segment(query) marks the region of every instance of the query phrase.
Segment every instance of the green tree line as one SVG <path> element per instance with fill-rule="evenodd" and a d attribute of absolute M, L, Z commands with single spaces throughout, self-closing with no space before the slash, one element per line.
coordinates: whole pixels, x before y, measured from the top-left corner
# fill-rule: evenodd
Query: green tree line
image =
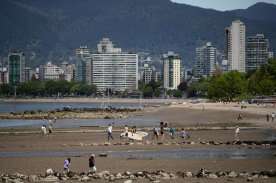
<path fill-rule="evenodd" d="M 59 81 L 47 80 L 49 81 L 44 81 L 34 80 L 36 81 L 31 81 L 19 84 L 20 85 L 14 86 L 7 84 L 5 84 L 0 86 L 0 95 L 3 96 L 12 96 L 16 94 L 18 96 L 38 96 L 43 97 L 62 96 L 88 96 L 92 95 L 96 93 L 97 89 L 95 85 L 88 85 L 84 83 L 73 82 L 69 82 L 64 80 Z"/>
<path fill-rule="evenodd" d="M 197 82 L 190 85 L 188 89 L 188 96 L 195 96 L 206 97 L 215 101 L 232 101 L 246 99 L 251 98 L 255 96 L 266 96 L 275 94 L 276 90 L 276 60 L 269 60 L 268 64 L 262 66 L 256 70 L 252 72 L 246 74 L 235 71 L 228 72 L 223 74 L 217 74 L 211 77 L 207 78 L 202 78 Z"/>

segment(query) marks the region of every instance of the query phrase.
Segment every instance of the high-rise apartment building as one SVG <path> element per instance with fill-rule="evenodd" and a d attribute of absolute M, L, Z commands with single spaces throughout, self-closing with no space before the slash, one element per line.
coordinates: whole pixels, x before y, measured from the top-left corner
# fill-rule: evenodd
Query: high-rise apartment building
<path fill-rule="evenodd" d="M 258 68 L 262 65 L 266 64 L 268 62 L 269 54 L 269 40 L 265 38 L 266 37 L 262 34 L 256 34 L 258 35 L 248 37 L 247 39 L 246 50 L 246 71 L 254 70 Z"/>
<path fill-rule="evenodd" d="M 77 57 L 82 58 L 90 57 L 91 52 L 89 48 L 86 46 L 81 46 L 75 50 L 75 53 Z"/>
<path fill-rule="evenodd" d="M 231 26 L 225 29 L 226 42 L 225 47 L 225 55 L 229 65 L 228 66 L 228 70 L 235 70 L 241 72 L 245 72 L 245 65 L 246 59 L 245 61 L 246 55 L 246 27 L 244 23 L 239 20 L 235 20 L 237 21 L 233 21 Z"/>
<path fill-rule="evenodd" d="M 162 58 L 163 62 L 163 71 L 164 87 L 165 89 L 172 90 L 177 89 L 177 88 L 181 81 L 181 59 L 179 55 L 172 52 L 168 52 L 168 54 L 164 54 Z"/>
<path fill-rule="evenodd" d="M 78 82 L 86 82 L 86 60 L 82 58 L 77 58 L 76 63 L 75 75 L 75 79 L 74 80 Z"/>
<path fill-rule="evenodd" d="M 143 80 L 145 84 L 151 83 L 149 82 L 152 81 L 153 77 L 153 69 L 148 65 L 150 64 L 144 64 L 143 71 Z"/>
<path fill-rule="evenodd" d="M 205 77 L 211 76 L 214 72 L 216 68 L 216 60 L 217 56 L 216 52 L 217 50 L 209 41 L 207 44 L 201 47 L 197 48 L 196 49 L 196 57 L 195 72 L 195 76 L 196 78 Z"/>
<path fill-rule="evenodd" d="M 120 48 L 115 48 L 112 42 L 108 38 L 104 38 L 98 45 L 98 51 L 96 54 L 92 54 L 92 83 L 96 85 L 98 90 L 103 91 L 110 89 L 114 91 L 127 91 L 125 90 L 132 91 L 138 89 L 138 55 L 136 54 L 123 53 Z"/>
<path fill-rule="evenodd" d="M 8 55 L 8 65 L 9 79 L 9 83 L 13 85 L 16 85 L 25 81 L 24 76 L 25 60 L 25 56 L 23 52 L 13 52 Z"/>

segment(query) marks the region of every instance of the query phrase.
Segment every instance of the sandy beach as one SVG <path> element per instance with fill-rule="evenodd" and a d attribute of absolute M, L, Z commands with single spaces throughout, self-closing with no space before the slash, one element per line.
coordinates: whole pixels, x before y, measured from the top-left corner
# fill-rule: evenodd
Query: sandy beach
<path fill-rule="evenodd" d="M 267 122 L 265 116 L 267 113 L 276 110 L 273 106 L 264 106 L 248 105 L 246 109 L 241 109 L 238 104 L 214 104 L 204 103 L 204 109 L 201 104 L 184 103 L 150 108 L 133 114 L 137 117 L 150 118 L 157 118 L 179 129 L 186 128 L 192 136 L 187 141 L 180 138 L 171 139 L 166 131 L 164 140 L 152 140 L 152 131 L 147 131 L 150 135 L 141 142 L 129 142 L 119 138 L 120 131 L 123 131 L 123 127 L 114 127 L 114 136 L 115 140 L 109 144 L 105 144 L 107 140 L 105 129 L 96 127 L 92 128 L 86 127 L 79 129 L 55 129 L 54 133 L 47 136 L 43 136 L 39 133 L 39 129 L 25 128 L 12 129 L 6 128 L 0 130 L 0 172 L 5 173 L 11 173 L 18 172 L 29 175 L 32 174 L 43 174 L 48 167 L 58 171 L 62 171 L 63 161 L 68 156 L 65 152 L 75 153 L 72 159 L 71 170 L 77 172 L 88 171 L 88 158 L 90 153 L 95 153 L 98 171 L 107 170 L 111 172 L 138 171 L 150 171 L 163 170 L 177 174 L 178 171 L 186 171 L 197 172 L 201 167 L 214 172 L 219 171 L 253 172 L 276 169 L 276 158 L 273 156 L 276 150 L 274 145 L 265 146 L 259 145 L 225 145 L 226 142 L 232 142 L 234 139 L 234 130 L 237 125 L 241 126 L 240 140 L 245 141 L 256 141 L 275 140 L 276 132 L 276 122 Z M 187 156 L 183 155 L 175 158 L 169 157 L 165 153 L 173 150 L 186 152 L 191 151 L 197 152 L 204 151 L 219 151 L 228 150 L 240 152 L 262 151 L 266 152 L 269 151 L 269 157 L 258 157 L 258 155 L 254 158 L 232 158 L 215 156 L 212 158 L 197 157 L 193 158 L 180 158 Z M 230 179 L 226 178 L 220 178 L 216 180 L 188 178 L 184 179 L 178 178 L 170 181 L 160 180 L 163 182 L 248 182 L 243 178 Z M 147 152 L 156 152 L 157 157 L 147 158 L 142 156 L 134 157 L 129 155 L 132 150 L 136 154 L 147 154 Z M 275 178 L 257 179 L 256 182 L 275 182 Z M 220 142 L 222 145 L 204 144 L 201 143 L 211 141 Z M 243 119 L 239 121 L 237 119 L 238 113 L 242 113 Z M 99 157 L 100 153 L 108 154 L 108 157 Z M 194 143 L 188 144 L 181 144 L 185 141 Z M 135 182 L 147 182 L 148 180 L 139 180 Z M 105 182 L 101 180 L 97 182 Z M 122 145 L 127 142 L 127 145 Z"/>

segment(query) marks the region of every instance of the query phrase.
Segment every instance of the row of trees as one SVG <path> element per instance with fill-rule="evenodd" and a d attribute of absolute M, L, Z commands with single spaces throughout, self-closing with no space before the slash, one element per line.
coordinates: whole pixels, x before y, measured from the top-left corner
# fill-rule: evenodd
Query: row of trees
<path fill-rule="evenodd" d="M 206 97 L 213 100 L 218 101 L 227 101 L 240 100 L 254 97 L 255 96 L 271 95 L 275 94 L 276 90 L 276 60 L 270 60 L 267 64 L 262 66 L 255 71 L 245 74 L 234 71 L 222 74 L 217 74 L 214 76 L 207 78 L 203 78 L 198 81 L 200 82 L 193 83 L 188 89 L 188 96 L 195 96 Z"/>
<path fill-rule="evenodd" d="M 17 94 L 15 95 L 24 96 L 41 96 L 41 97 L 45 96 L 49 97 L 50 96 L 68 96 L 72 95 L 77 96 L 89 96 L 95 94 L 97 90 L 95 85 L 88 85 L 83 83 L 73 82 L 69 82 L 64 80 L 58 81 L 48 80 L 50 81 L 41 81 L 36 80 L 32 81 L 20 84 L 16 87 L 8 84 L 2 85 L 0 87 L 0 95 L 3 96 L 11 96 Z"/>

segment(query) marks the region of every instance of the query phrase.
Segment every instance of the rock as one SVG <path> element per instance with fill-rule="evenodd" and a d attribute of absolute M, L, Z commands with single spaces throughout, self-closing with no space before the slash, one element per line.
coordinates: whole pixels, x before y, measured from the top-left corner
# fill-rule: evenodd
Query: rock
<path fill-rule="evenodd" d="M 160 172 L 161 178 L 167 180 L 169 180 L 170 179 L 170 175 L 168 173 L 164 172 Z"/>
<path fill-rule="evenodd" d="M 253 182 L 255 180 L 251 177 L 248 177 L 247 180 L 249 182 Z"/>
<path fill-rule="evenodd" d="M 115 176 L 114 175 L 110 175 L 109 178 L 107 175 L 107 179 L 110 181 L 115 181 Z"/>
<path fill-rule="evenodd" d="M 160 183 L 160 180 L 155 180 L 153 181 L 151 182 L 153 183 Z"/>
<path fill-rule="evenodd" d="M 220 171 L 215 174 L 219 177 L 222 177 L 226 175 L 227 174 L 223 171 Z"/>
<path fill-rule="evenodd" d="M 110 146 L 112 144 L 108 142 L 106 142 L 105 141 L 104 146 Z"/>
<path fill-rule="evenodd" d="M 116 179 L 122 179 L 122 174 L 120 173 L 118 173 L 115 175 Z"/>
<path fill-rule="evenodd" d="M 90 180 L 91 179 L 87 176 L 83 176 L 81 179 L 81 182 L 86 182 Z"/>
<path fill-rule="evenodd" d="M 99 157 L 107 157 L 109 155 L 106 153 L 101 153 L 100 152 Z"/>
<path fill-rule="evenodd" d="M 55 182 L 59 180 L 58 177 L 51 175 L 47 176 L 46 178 L 42 179 L 42 182 Z"/>
<path fill-rule="evenodd" d="M 35 182 L 39 181 L 39 179 L 37 175 L 31 175 L 28 177 L 28 181 L 31 182 Z"/>
<path fill-rule="evenodd" d="M 240 174 L 239 172 L 239 177 L 241 177 L 245 178 L 249 176 L 249 173 L 245 172 L 241 172 Z"/>
<path fill-rule="evenodd" d="M 20 180 L 22 179 L 16 178 L 18 179 L 14 179 L 7 181 L 10 183 L 24 183 Z"/>
<path fill-rule="evenodd" d="M 53 175 L 54 173 L 54 171 L 50 168 L 46 170 L 46 176 Z"/>
<path fill-rule="evenodd" d="M 193 177 L 193 173 L 191 172 L 185 172 L 185 177 Z"/>
<path fill-rule="evenodd" d="M 207 177 L 211 179 L 217 179 L 218 177 L 216 174 L 212 173 L 207 176 Z"/>
<path fill-rule="evenodd" d="M 127 171 L 124 173 L 124 175 L 129 176 L 131 175 L 131 172 Z"/>
<path fill-rule="evenodd" d="M 134 181 L 130 180 L 126 180 L 126 181 L 123 182 L 125 183 L 132 183 Z"/>
<path fill-rule="evenodd" d="M 228 174 L 228 177 L 232 178 L 236 178 L 238 175 L 236 172 L 232 171 Z"/>

